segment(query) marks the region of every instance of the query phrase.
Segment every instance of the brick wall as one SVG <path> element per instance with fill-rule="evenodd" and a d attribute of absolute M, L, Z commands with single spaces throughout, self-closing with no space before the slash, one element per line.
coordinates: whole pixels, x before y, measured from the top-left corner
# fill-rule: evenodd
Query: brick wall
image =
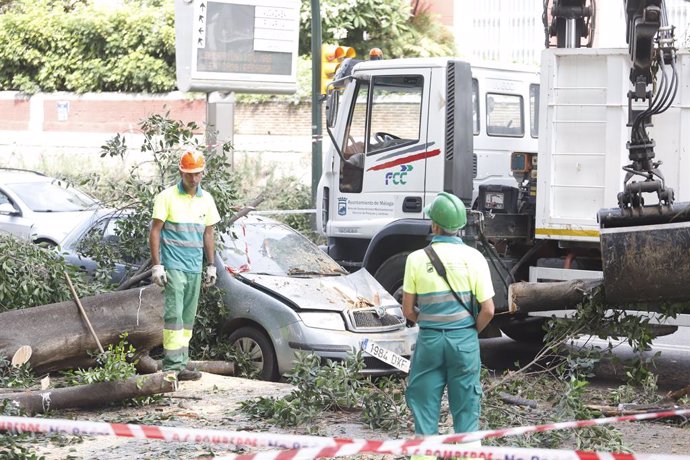
<path fill-rule="evenodd" d="M 15 92 L 0 92 L 0 131 L 68 132 L 83 133 L 119 133 L 136 131 L 141 120 L 152 114 L 162 114 L 169 112 L 170 118 L 185 122 L 195 121 L 202 127 L 206 118 L 206 101 L 204 96 L 192 97 L 184 93 L 172 93 L 164 95 L 140 95 L 109 93 L 92 93 L 81 95 L 66 93 L 39 94 L 30 96 Z M 235 103 L 235 134 L 311 136 L 311 104 L 295 104 L 279 102 L 256 104 Z"/>
<path fill-rule="evenodd" d="M 169 117 L 186 123 L 193 121 L 203 127 L 206 117 L 206 101 L 204 96 L 192 97 L 184 93 L 172 93 L 165 95 L 139 95 L 108 93 L 93 93 L 82 95 L 67 93 L 38 94 L 31 97 L 14 92 L 0 92 L 0 131 L 18 131 L 56 133 L 130 133 L 138 131 L 139 122 L 151 114 L 164 114 L 169 112 Z M 236 103 L 234 115 L 235 134 L 244 135 L 311 136 L 311 107 L 309 103 L 294 104 L 286 102 L 269 102 L 265 103 Z M 376 130 L 396 132 L 406 127 L 416 132 L 418 128 L 418 106 L 413 104 L 392 104 L 385 110 L 378 110 L 376 118 Z"/>
<path fill-rule="evenodd" d="M 306 103 L 296 104 L 277 102 L 272 103 L 252 104 L 236 104 L 234 117 L 236 134 L 259 135 L 268 135 L 311 136 L 312 123 L 311 118 L 311 104 Z"/>
<path fill-rule="evenodd" d="M 30 99 L 26 98 L 1 97 L 0 100 L 0 129 L 5 130 L 29 130 Z"/>

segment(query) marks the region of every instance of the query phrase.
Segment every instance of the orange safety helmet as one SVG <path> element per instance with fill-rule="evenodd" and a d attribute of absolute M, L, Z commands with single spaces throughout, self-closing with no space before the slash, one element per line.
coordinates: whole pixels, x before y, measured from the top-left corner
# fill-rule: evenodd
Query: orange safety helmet
<path fill-rule="evenodd" d="M 180 159 L 179 164 L 179 171 L 186 173 L 197 173 L 203 171 L 205 167 L 205 160 L 203 154 L 198 151 L 194 150 L 185 150 Z"/>
<path fill-rule="evenodd" d="M 370 50 L 369 54 L 370 60 L 379 60 L 383 59 L 383 54 L 381 49 L 375 47 Z"/>

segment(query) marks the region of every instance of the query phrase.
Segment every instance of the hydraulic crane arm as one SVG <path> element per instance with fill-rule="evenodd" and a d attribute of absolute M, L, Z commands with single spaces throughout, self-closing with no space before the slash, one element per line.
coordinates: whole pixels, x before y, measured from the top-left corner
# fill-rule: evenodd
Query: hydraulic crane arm
<path fill-rule="evenodd" d="M 652 117 L 669 109 L 675 98 L 679 83 L 675 65 L 674 28 L 669 25 L 663 0 L 623 0 L 626 23 L 626 37 L 629 49 L 631 89 L 627 92 L 630 139 L 626 145 L 630 163 L 622 168 L 625 172 L 622 191 L 618 193 L 618 208 L 600 209 L 598 215 L 606 300 L 614 305 L 632 302 L 685 301 L 690 300 L 690 286 L 688 282 L 687 257 L 690 252 L 690 203 L 674 203 L 674 192 L 666 183 L 659 167 L 662 163 L 655 159 L 655 143 L 646 130 L 651 125 Z M 577 47 L 586 35 L 580 25 L 597 14 L 593 0 L 552 0 L 554 6 L 543 14 L 552 21 L 547 29 L 548 33 L 558 38 L 557 45 L 562 48 L 569 43 Z M 644 197 L 656 195 L 656 199 L 646 204 Z M 560 37 L 572 37 L 568 41 Z"/>
<path fill-rule="evenodd" d="M 630 164 L 623 168 L 626 173 L 622 192 L 618 195 L 619 208 L 624 209 L 633 208 L 642 214 L 644 203 L 643 193 L 656 193 L 659 203 L 670 206 L 674 200 L 673 190 L 665 186 L 664 178 L 659 168 L 660 162 L 655 161 L 654 141 L 648 137 L 647 128 L 651 123 L 651 117 L 668 109 L 673 101 L 678 87 L 678 79 L 675 67 L 675 54 L 673 28 L 669 26 L 663 0 L 623 0 L 626 19 L 626 35 L 631 61 L 630 79 L 632 87 L 628 94 L 628 125 L 632 128 L 630 140 L 626 146 L 629 151 Z M 592 43 L 596 13 L 596 2 L 591 0 L 546 0 L 545 4 L 544 17 L 547 24 L 547 46 L 550 36 L 557 37 L 556 47 L 580 47 L 582 38 L 589 38 L 588 46 Z M 654 80 L 658 74 L 662 77 L 659 84 Z M 646 107 L 641 109 L 634 107 L 647 103 Z M 641 181 L 632 181 L 633 178 L 645 178 Z"/>

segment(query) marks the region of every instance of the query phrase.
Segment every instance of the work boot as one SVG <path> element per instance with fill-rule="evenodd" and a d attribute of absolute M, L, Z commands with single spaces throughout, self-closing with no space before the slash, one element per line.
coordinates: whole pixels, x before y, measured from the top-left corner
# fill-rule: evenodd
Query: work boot
<path fill-rule="evenodd" d="M 195 381 L 201 379 L 202 375 L 200 371 L 185 369 L 183 369 L 178 372 L 177 377 L 178 381 Z"/>

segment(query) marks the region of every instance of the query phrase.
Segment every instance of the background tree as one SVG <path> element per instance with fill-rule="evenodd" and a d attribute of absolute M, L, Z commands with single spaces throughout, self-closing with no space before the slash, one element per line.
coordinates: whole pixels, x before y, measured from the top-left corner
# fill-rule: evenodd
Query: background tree
<path fill-rule="evenodd" d="M 113 91 L 161 93 L 175 90 L 175 43 L 173 2 L 161 0 L 126 0 L 116 8 L 99 8 L 89 0 L 0 0 L 0 90 L 19 90 L 27 93 L 60 91 L 83 92 Z M 381 48 L 386 58 L 449 55 L 455 54 L 452 36 L 417 0 L 411 7 L 407 0 L 322 0 L 323 40 L 354 47 L 362 57 L 373 46 Z M 310 76 L 310 64 L 306 57 L 310 54 L 311 0 L 302 0 L 300 28 L 300 75 Z M 299 97 L 307 101 L 310 94 L 310 78 L 299 78 Z"/>
<path fill-rule="evenodd" d="M 90 91 L 167 92 L 175 89 L 175 51 L 174 14 L 172 2 L 127 2 L 120 8 L 102 9 L 87 3 L 44 0 L 15 0 L 0 17 L 0 90 L 20 90 L 28 93 L 58 91 L 86 92 Z"/>
<path fill-rule="evenodd" d="M 355 48 L 359 56 L 366 56 L 367 51 L 374 46 L 382 49 L 385 58 L 442 56 L 454 55 L 455 49 L 452 33 L 438 22 L 437 18 L 429 12 L 429 7 L 419 0 L 410 3 L 409 0 L 320 0 L 320 9 L 322 24 L 322 43 L 336 43 Z M 302 0 L 301 13 L 300 54 L 309 54 L 311 47 L 311 0 Z"/>

